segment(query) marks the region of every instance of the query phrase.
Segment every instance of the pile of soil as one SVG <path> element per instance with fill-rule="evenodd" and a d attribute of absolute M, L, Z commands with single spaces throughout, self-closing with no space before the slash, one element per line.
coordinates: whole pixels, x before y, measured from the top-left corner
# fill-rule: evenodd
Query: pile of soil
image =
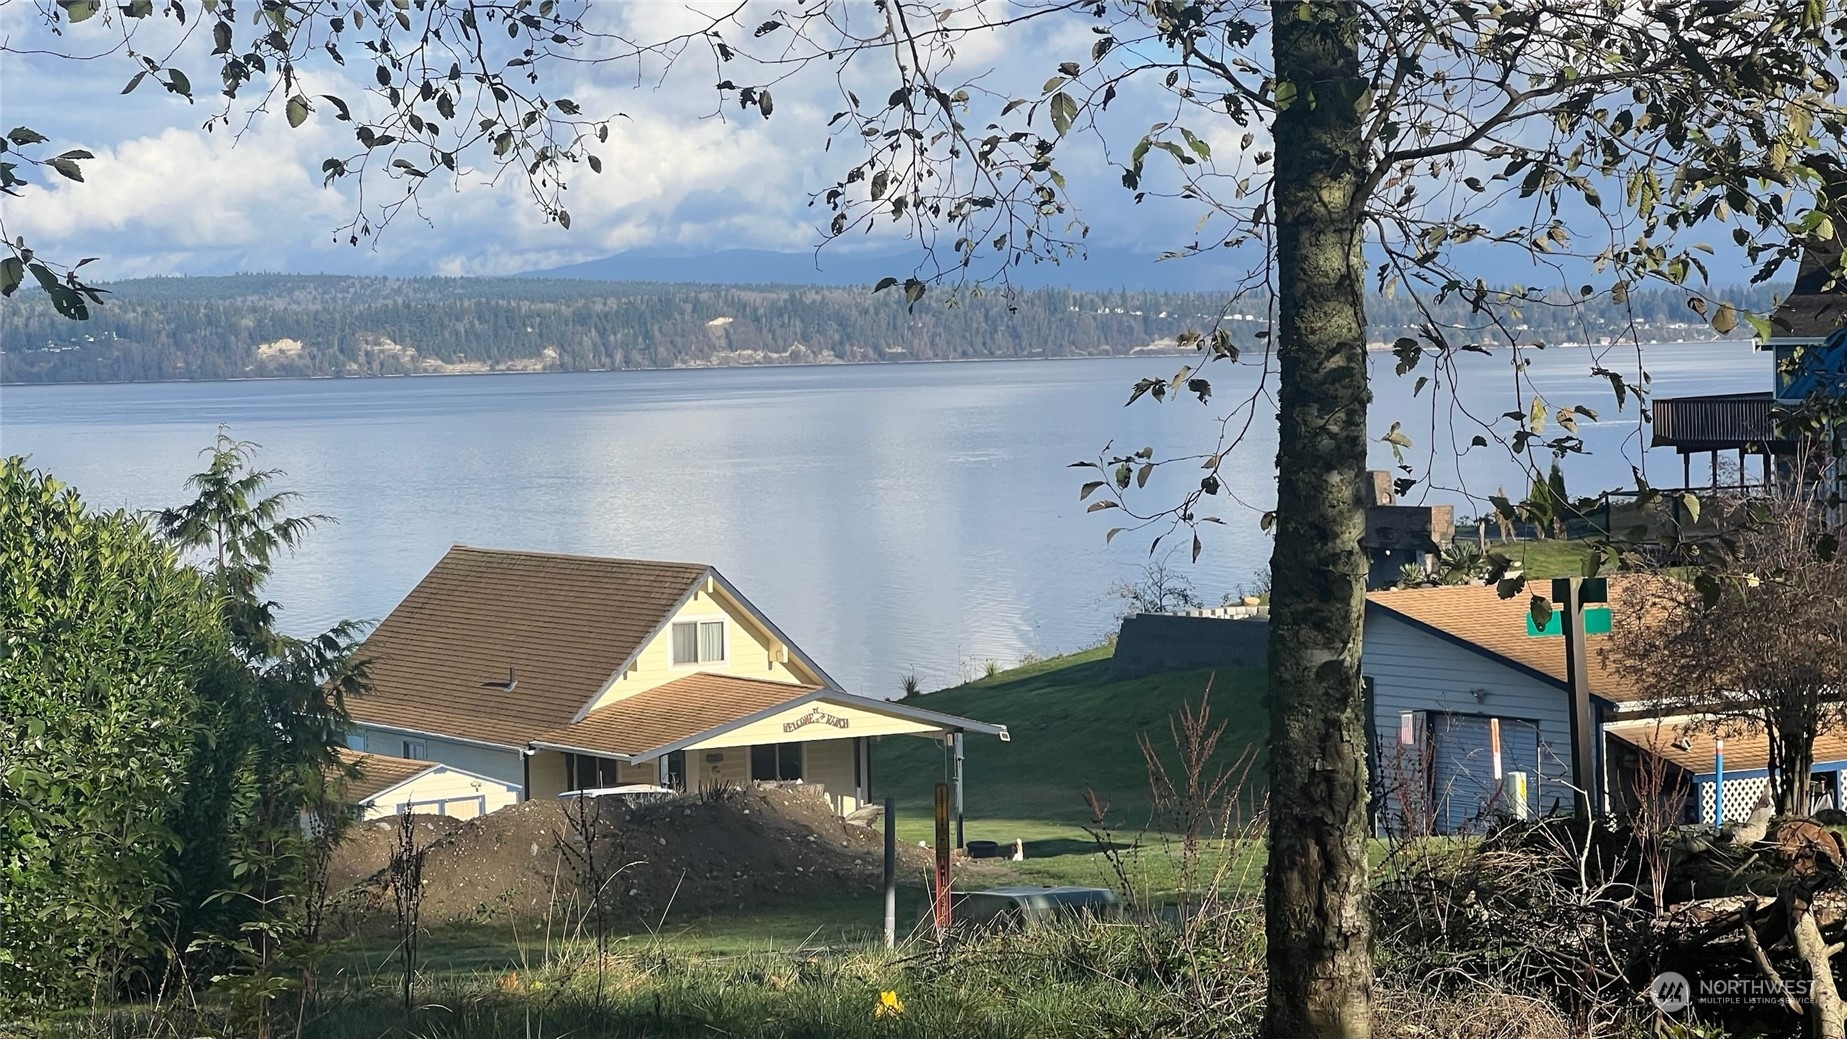
<path fill-rule="evenodd" d="M 665 911 L 701 913 L 881 889 L 883 866 L 882 832 L 842 821 L 818 795 L 795 790 L 748 788 L 630 808 L 610 799 L 591 801 L 587 820 L 575 823 L 576 803 L 545 799 L 516 804 L 473 820 L 420 819 L 418 832 L 431 834 L 423 864 L 421 919 L 428 927 L 457 921 L 490 922 L 544 920 L 574 924 L 589 904 L 586 887 L 591 871 L 582 852 L 587 843 L 594 847 L 594 871 L 604 881 L 605 907 L 614 922 L 654 924 Z M 336 854 L 338 876 L 352 879 L 351 887 L 338 897 L 336 915 L 350 931 L 372 932 L 392 919 L 389 857 L 396 840 L 394 820 L 358 825 Z M 930 867 L 926 849 L 898 845 L 900 880 L 911 881 Z"/>
<path fill-rule="evenodd" d="M 329 891 L 340 892 L 362 883 L 386 867 L 399 838 L 400 819 L 395 817 L 353 823 L 332 851 L 327 867 Z M 465 823 L 461 819 L 420 814 L 412 816 L 418 847 L 427 847 Z"/>

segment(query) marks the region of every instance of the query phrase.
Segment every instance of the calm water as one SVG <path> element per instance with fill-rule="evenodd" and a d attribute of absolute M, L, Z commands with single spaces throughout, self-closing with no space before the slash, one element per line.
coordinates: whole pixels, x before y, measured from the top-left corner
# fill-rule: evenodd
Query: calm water
<path fill-rule="evenodd" d="M 1269 546 L 1257 518 L 1274 503 L 1275 414 L 1254 366 L 1215 372 L 1215 403 L 1122 404 L 1136 377 L 1171 374 L 1180 361 L 1164 358 L 316 381 L 7 388 L 0 392 L 0 451 L 27 454 L 100 505 L 151 508 L 184 500 L 183 481 L 219 425 L 263 445 L 261 463 L 283 469 L 310 509 L 338 518 L 281 568 L 272 591 L 290 628 L 306 634 L 342 617 L 378 619 L 455 543 L 712 562 L 852 690 L 890 696 L 911 668 L 931 688 L 987 661 L 1078 648 L 1112 629 L 1109 584 L 1134 577 L 1158 528 L 1104 539 L 1121 514 L 1086 515 L 1076 493 L 1084 474 L 1064 467 L 1109 443 L 1170 453 L 1213 451 L 1225 412 L 1258 394 L 1230 428 L 1250 427 L 1226 470 L 1231 493 L 1190 577 L 1211 602 L 1267 565 Z M 1476 431 L 1469 420 L 1525 406 L 1532 389 L 1515 390 L 1505 356 L 1467 359 L 1457 404 L 1411 396 L 1411 379 L 1390 379 L 1392 359 L 1380 354 L 1373 422 L 1380 434 L 1396 418 L 1415 440 L 1411 462 L 1438 457 L 1431 500 L 1456 501 L 1463 515 L 1477 511 L 1455 489 L 1484 494 L 1522 480 L 1501 448 L 1455 453 Z M 1631 464 L 1648 464 L 1660 484 L 1679 481 L 1674 456 L 1642 451 L 1633 402 L 1619 416 L 1608 384 L 1587 376 L 1592 357 L 1582 349 L 1538 354 L 1529 375 L 1557 403 L 1587 403 L 1605 419 L 1585 434 L 1591 453 L 1566 467 L 1574 491 L 1628 485 Z M 1651 349 L 1647 362 L 1658 395 L 1768 388 L 1771 362 L 1740 344 Z M 1159 470 L 1148 489 L 1176 494 L 1199 475 L 1191 465 Z"/>

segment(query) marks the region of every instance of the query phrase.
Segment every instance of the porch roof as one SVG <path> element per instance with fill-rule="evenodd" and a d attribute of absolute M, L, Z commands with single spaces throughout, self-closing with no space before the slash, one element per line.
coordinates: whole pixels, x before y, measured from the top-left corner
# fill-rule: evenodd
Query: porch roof
<path fill-rule="evenodd" d="M 1740 719 L 1723 719 L 1697 717 L 1677 719 L 1640 719 L 1611 724 L 1605 727 L 1610 734 L 1676 765 L 1697 776 L 1713 774 L 1714 738 L 1721 736 L 1724 740 L 1724 763 L 1727 773 L 1764 770 L 1769 764 L 1769 741 L 1761 723 Z M 1847 761 L 1847 727 L 1837 726 L 1818 735 L 1813 744 L 1813 761 L 1817 764 Z M 1676 746 L 1676 741 L 1684 741 L 1685 746 Z"/>
<path fill-rule="evenodd" d="M 870 735 L 961 731 L 992 734 L 1008 740 L 1007 727 L 844 693 L 839 690 L 704 673 L 671 681 L 593 711 L 580 721 L 542 733 L 529 743 L 528 750 L 551 750 L 594 755 L 642 764 L 678 750 Z"/>

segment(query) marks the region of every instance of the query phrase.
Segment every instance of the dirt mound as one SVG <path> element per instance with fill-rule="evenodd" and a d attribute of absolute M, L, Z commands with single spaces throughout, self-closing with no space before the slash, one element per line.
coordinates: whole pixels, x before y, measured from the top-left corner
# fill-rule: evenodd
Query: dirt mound
<path fill-rule="evenodd" d="M 386 867 L 398 839 L 399 817 L 394 817 L 353 823 L 333 851 L 328 863 L 329 890 L 337 892 L 358 885 Z M 443 816 L 415 815 L 418 846 L 431 845 L 463 824 L 462 820 Z"/>
<path fill-rule="evenodd" d="M 663 912 L 708 912 L 852 891 L 876 892 L 882 880 L 882 833 L 842 822 L 818 796 L 794 790 L 750 789 L 717 796 L 693 796 L 632 808 L 607 800 L 592 802 L 589 841 L 595 846 L 597 869 L 605 878 L 606 906 L 621 924 L 655 923 Z M 423 867 L 422 921 L 426 924 L 543 919 L 574 922 L 588 904 L 582 853 L 586 833 L 569 818 L 576 808 L 547 798 L 513 805 L 477 819 L 454 823 L 430 842 Z M 394 838 L 389 828 L 376 835 L 370 823 L 354 835 L 364 843 L 339 849 L 344 874 L 359 879 L 339 901 L 350 930 L 370 930 L 390 919 L 392 910 L 388 862 Z M 929 866 L 926 851 L 899 845 L 899 876 L 909 881 Z"/>

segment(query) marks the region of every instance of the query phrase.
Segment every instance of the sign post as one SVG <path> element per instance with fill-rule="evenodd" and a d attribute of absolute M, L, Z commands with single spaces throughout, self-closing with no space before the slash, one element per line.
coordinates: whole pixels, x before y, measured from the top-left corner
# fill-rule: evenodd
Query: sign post
<path fill-rule="evenodd" d="M 950 792 L 948 784 L 939 782 L 935 786 L 934 808 L 935 836 L 935 878 L 933 906 L 935 926 L 939 936 L 950 926 L 951 896 Z"/>
<path fill-rule="evenodd" d="M 1594 760 L 1592 714 L 1589 695 L 1588 654 L 1584 601 L 1607 602 L 1607 582 L 1603 579 L 1558 578 L 1552 581 L 1552 598 L 1564 638 L 1568 704 L 1571 733 L 1573 786 L 1576 790 L 1575 804 L 1578 813 L 1587 818 L 1600 807 Z"/>

